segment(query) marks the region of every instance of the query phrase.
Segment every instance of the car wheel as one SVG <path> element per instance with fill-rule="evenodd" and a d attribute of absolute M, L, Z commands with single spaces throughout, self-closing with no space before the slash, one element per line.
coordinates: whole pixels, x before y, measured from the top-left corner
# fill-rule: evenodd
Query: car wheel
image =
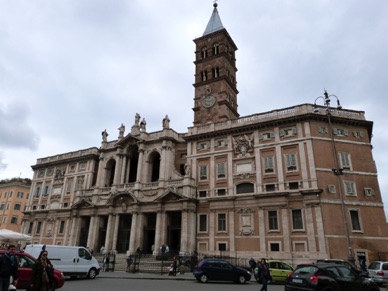
<path fill-rule="evenodd" d="M 96 269 L 95 268 L 91 268 L 88 273 L 87 277 L 90 279 L 95 279 L 97 275 L 96 273 Z"/>
<path fill-rule="evenodd" d="M 202 274 L 200 277 L 200 282 L 205 283 L 209 282 L 208 281 L 208 276 L 206 274 Z"/>
<path fill-rule="evenodd" d="M 246 279 L 244 275 L 240 275 L 238 278 L 238 283 L 243 284 L 247 283 L 246 282 Z"/>

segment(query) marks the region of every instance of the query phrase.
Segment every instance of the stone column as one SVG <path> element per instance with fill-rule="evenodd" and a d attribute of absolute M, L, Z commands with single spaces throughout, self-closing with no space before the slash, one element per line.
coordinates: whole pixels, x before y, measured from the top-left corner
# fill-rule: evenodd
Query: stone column
<path fill-rule="evenodd" d="M 112 245 L 112 230 L 114 227 L 114 218 L 112 213 L 110 213 L 108 219 L 107 229 L 106 233 L 105 242 L 105 248 L 107 252 L 111 251 Z"/>
<path fill-rule="evenodd" d="M 211 210 L 209 214 L 209 252 L 214 252 L 215 250 L 215 226 L 216 228 L 215 214 L 214 210 Z"/>
<path fill-rule="evenodd" d="M 287 252 L 291 252 L 292 248 L 291 247 L 290 234 L 290 230 L 289 221 L 293 220 L 291 219 L 293 218 L 289 217 L 290 212 L 286 208 L 282 208 L 281 211 L 282 223 L 283 233 L 284 251 Z"/>
<path fill-rule="evenodd" d="M 233 209 L 229 211 L 228 219 L 229 229 L 229 242 L 230 240 L 229 250 L 231 253 L 236 251 L 235 246 L 235 213 L 234 209 Z"/>
<path fill-rule="evenodd" d="M 95 245 L 96 240 L 96 236 L 98 224 L 98 216 L 96 215 L 92 215 L 91 217 L 89 230 L 88 233 L 87 247 L 88 247 L 91 249 L 96 250 L 98 246 Z"/>
<path fill-rule="evenodd" d="M 138 212 L 133 212 L 132 215 L 131 227 L 131 231 L 129 245 L 129 249 L 128 249 L 130 253 L 134 253 L 136 249 L 135 245 L 136 241 L 137 231 L 136 233 L 137 225 Z"/>
<path fill-rule="evenodd" d="M 259 229 L 260 247 L 260 252 L 266 252 L 266 243 L 265 226 L 264 211 L 263 209 L 259 209 L 258 212 L 258 223 Z"/>
<path fill-rule="evenodd" d="M 122 159 L 122 167 L 120 180 L 120 184 L 124 184 L 126 183 L 125 181 L 127 173 L 126 172 L 127 157 L 125 156 L 123 156 Z"/>
<path fill-rule="evenodd" d="M 196 213 L 194 209 L 193 209 L 188 212 L 188 218 L 189 216 L 188 222 L 191 227 L 190 228 L 189 234 L 188 237 L 188 243 L 189 247 L 188 251 L 191 253 L 198 249 L 197 248 L 196 242 L 197 242 L 196 238 L 197 228 L 197 220 Z"/>
<path fill-rule="evenodd" d="M 194 227 L 189 225 L 189 216 L 188 209 L 184 207 L 184 208 L 181 213 L 181 236 L 180 249 L 180 253 L 184 254 L 184 253 L 188 252 L 188 245 L 189 239 L 188 241 L 189 235 L 189 229 Z"/>
<path fill-rule="evenodd" d="M 139 153 L 138 160 L 137 173 L 136 182 L 141 182 L 142 180 L 143 169 L 144 159 L 144 146 L 145 145 L 141 144 L 139 146 Z"/>
<path fill-rule="evenodd" d="M 112 250 L 117 250 L 117 239 L 118 235 L 119 225 L 120 216 L 117 214 L 115 215 L 114 216 L 115 219 L 114 224 L 113 237 L 113 241 Z"/>

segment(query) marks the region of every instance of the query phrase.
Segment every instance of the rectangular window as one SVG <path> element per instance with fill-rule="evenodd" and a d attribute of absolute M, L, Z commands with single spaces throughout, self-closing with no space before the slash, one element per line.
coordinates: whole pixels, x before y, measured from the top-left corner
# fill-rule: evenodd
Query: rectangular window
<path fill-rule="evenodd" d="M 268 211 L 268 218 L 269 230 L 278 230 L 278 216 L 277 211 Z"/>
<path fill-rule="evenodd" d="M 40 234 L 41 230 L 41 228 L 42 222 L 38 222 L 37 225 L 36 234 Z"/>
<path fill-rule="evenodd" d="M 207 180 L 207 165 L 200 165 L 200 180 Z"/>
<path fill-rule="evenodd" d="M 43 196 L 47 196 L 49 193 L 49 186 L 45 186 L 43 192 Z"/>
<path fill-rule="evenodd" d="M 267 156 L 263 158 L 264 160 L 264 172 L 267 173 L 273 173 L 274 171 L 274 157 L 272 156 Z"/>
<path fill-rule="evenodd" d="M 289 188 L 290 190 L 294 190 L 299 189 L 299 183 L 297 182 L 290 182 L 289 184 Z"/>
<path fill-rule="evenodd" d="M 220 178 L 225 178 L 226 176 L 226 165 L 223 161 L 222 163 L 217 163 L 217 177 Z"/>
<path fill-rule="evenodd" d="M 66 184 L 66 194 L 70 194 L 71 193 L 71 189 L 72 185 L 71 181 L 68 181 Z"/>
<path fill-rule="evenodd" d="M 336 193 L 336 190 L 335 185 L 328 185 L 328 192 L 331 193 Z"/>
<path fill-rule="evenodd" d="M 7 220 L 7 218 L 8 217 L 4 216 L 2 218 L 2 223 L 5 224 Z"/>
<path fill-rule="evenodd" d="M 5 206 L 5 203 L 2 203 L 0 206 L 0 210 L 3 210 Z"/>
<path fill-rule="evenodd" d="M 286 165 L 287 171 L 296 171 L 297 169 L 297 160 L 295 152 L 290 154 L 286 154 L 285 157 L 286 161 Z"/>
<path fill-rule="evenodd" d="M 226 231 L 226 215 L 225 213 L 222 213 L 218 214 L 218 231 Z"/>
<path fill-rule="evenodd" d="M 13 216 L 11 219 L 11 224 L 17 224 L 18 218 L 17 216 Z"/>
<path fill-rule="evenodd" d="M 33 223 L 29 223 L 29 224 L 28 232 L 26 233 L 31 234 L 32 233 Z"/>
<path fill-rule="evenodd" d="M 265 191 L 267 192 L 271 192 L 276 190 L 275 188 L 275 184 L 266 184 L 265 187 Z"/>
<path fill-rule="evenodd" d="M 281 251 L 280 250 L 280 244 L 278 243 L 270 243 L 270 251 L 277 252 Z"/>
<path fill-rule="evenodd" d="M 9 195 L 10 199 L 13 195 L 13 191 L 11 191 Z"/>
<path fill-rule="evenodd" d="M 21 209 L 21 204 L 19 203 L 15 203 L 14 208 L 14 210 L 18 210 L 17 211 Z"/>
<path fill-rule="evenodd" d="M 17 198 L 23 198 L 23 192 L 18 192 L 17 194 Z"/>
<path fill-rule="evenodd" d="M 202 232 L 206 232 L 207 230 L 207 215 L 199 215 L 199 231 Z"/>
<path fill-rule="evenodd" d="M 352 228 L 353 231 L 361 231 L 361 226 L 359 216 L 359 212 L 356 210 L 350 210 L 350 212 Z"/>
<path fill-rule="evenodd" d="M 366 196 L 374 196 L 375 194 L 374 190 L 371 188 L 364 188 L 364 192 Z"/>
<path fill-rule="evenodd" d="M 275 132 L 271 131 L 272 132 L 260 133 L 259 136 L 259 141 L 267 140 L 272 139 L 275 137 Z"/>
<path fill-rule="evenodd" d="M 59 233 L 62 234 L 64 233 L 65 221 L 60 221 Z"/>
<path fill-rule="evenodd" d="M 344 129 L 333 128 L 333 133 L 334 135 L 343 136 L 348 136 L 348 130 Z"/>
<path fill-rule="evenodd" d="M 7 202 L 6 205 L 6 210 L 9 210 L 10 208 L 10 202 Z"/>
<path fill-rule="evenodd" d="M 226 189 L 218 189 L 217 191 L 217 195 L 220 196 L 225 196 L 226 194 Z"/>
<path fill-rule="evenodd" d="M 218 140 L 215 142 L 215 146 L 218 147 L 223 147 L 227 146 L 227 140 Z"/>
<path fill-rule="evenodd" d="M 351 181 L 345 181 L 345 186 L 346 194 L 349 195 L 356 195 L 355 187 L 355 183 Z"/>
<path fill-rule="evenodd" d="M 34 195 L 34 197 L 39 197 L 40 195 L 40 189 L 42 189 L 38 186 L 39 187 L 36 187 Z"/>
<path fill-rule="evenodd" d="M 198 196 L 201 198 L 203 198 L 207 197 L 207 192 L 205 191 L 199 191 Z"/>
<path fill-rule="evenodd" d="M 344 169 L 351 169 L 350 156 L 350 154 L 345 152 L 340 152 L 339 154 L 341 163 L 341 167 Z"/>
<path fill-rule="evenodd" d="M 293 229 L 296 230 L 301 230 L 303 229 L 303 225 L 302 212 L 300 209 L 296 209 L 292 210 L 292 217 Z"/>
<path fill-rule="evenodd" d="M 218 251 L 226 251 L 226 243 L 218 243 Z M 230 268 L 230 265 L 229 264 L 225 266 L 223 262 L 222 262 L 224 270 L 226 268 Z"/>
<path fill-rule="evenodd" d="M 283 137 L 295 135 L 297 134 L 297 129 L 295 126 L 294 128 L 284 129 L 280 130 L 280 137 Z"/>

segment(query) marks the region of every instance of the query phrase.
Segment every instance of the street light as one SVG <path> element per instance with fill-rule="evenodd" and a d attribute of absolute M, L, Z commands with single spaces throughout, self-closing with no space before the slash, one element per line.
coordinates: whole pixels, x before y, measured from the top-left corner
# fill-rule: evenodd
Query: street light
<path fill-rule="evenodd" d="M 337 109 L 341 111 L 342 107 L 338 98 L 336 95 L 329 95 L 325 89 L 323 96 L 319 96 L 315 99 L 313 109 L 315 113 L 319 112 L 319 108 L 316 104 L 318 100 L 323 100 L 328 121 L 328 128 L 331 139 L 332 146 L 333 150 L 333 155 L 335 164 L 335 168 L 332 169 L 333 174 L 337 176 L 339 187 L 339 191 L 341 202 L 341 206 L 342 214 L 346 236 L 348 249 L 348 261 L 354 265 L 355 261 L 353 254 L 351 242 L 350 237 L 349 227 L 346 212 L 344 198 L 342 178 L 343 172 L 343 168 L 340 167 L 334 136 L 332 128 L 331 117 L 331 111 L 330 106 L 331 98 L 335 98 L 337 102 Z"/>

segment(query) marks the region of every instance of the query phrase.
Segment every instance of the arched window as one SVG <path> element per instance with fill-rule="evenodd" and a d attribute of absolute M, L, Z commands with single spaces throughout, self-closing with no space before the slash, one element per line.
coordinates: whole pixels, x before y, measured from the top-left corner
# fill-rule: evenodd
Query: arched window
<path fill-rule="evenodd" d="M 217 67 L 212 69 L 213 73 L 213 78 L 215 78 L 219 77 L 219 68 Z"/>
<path fill-rule="evenodd" d="M 202 59 L 203 59 L 207 57 L 207 48 L 206 47 L 201 50 L 201 55 Z"/>
<path fill-rule="evenodd" d="M 219 48 L 220 50 L 219 45 L 220 44 L 214 44 L 213 49 L 213 54 L 215 55 L 219 54 Z"/>
<path fill-rule="evenodd" d="M 254 193 L 254 184 L 250 183 L 242 183 L 236 186 L 236 192 L 237 194 Z"/>
<path fill-rule="evenodd" d="M 150 158 L 149 156 L 150 168 L 150 180 L 151 182 L 155 182 L 159 180 L 160 170 L 160 160 L 161 158 L 159 153 L 155 151 L 156 152 L 151 153 Z"/>
<path fill-rule="evenodd" d="M 112 159 L 107 162 L 106 170 L 105 183 L 106 188 L 107 187 L 111 187 L 113 185 L 115 173 L 116 161 L 113 159 Z"/>

